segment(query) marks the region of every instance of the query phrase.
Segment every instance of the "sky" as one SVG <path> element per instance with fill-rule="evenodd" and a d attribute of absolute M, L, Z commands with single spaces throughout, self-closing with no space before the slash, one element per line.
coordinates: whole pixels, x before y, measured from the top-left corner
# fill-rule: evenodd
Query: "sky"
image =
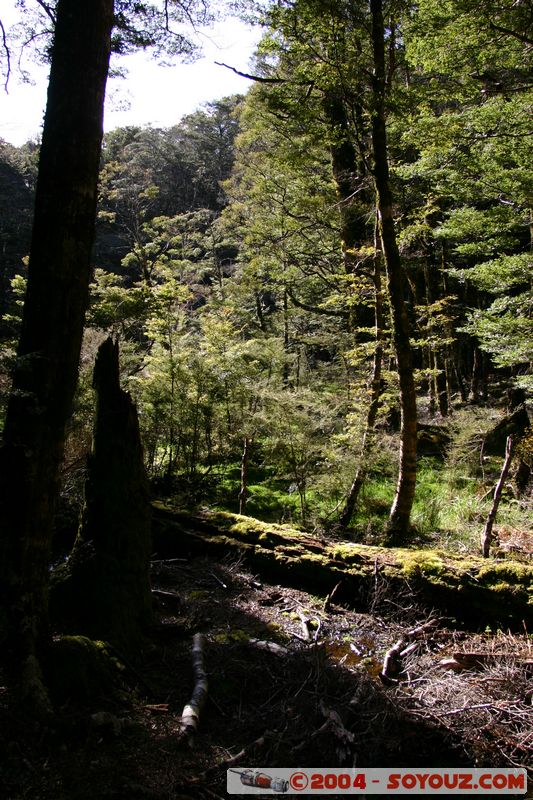
<path fill-rule="evenodd" d="M 138 53 L 121 60 L 121 65 L 128 69 L 128 77 L 111 79 L 108 83 L 104 124 L 106 131 L 129 125 L 151 125 L 155 127 L 169 127 L 177 123 L 182 116 L 195 110 L 203 103 L 236 93 L 246 93 L 251 81 L 239 77 L 228 69 L 215 65 L 215 61 L 223 62 L 241 71 L 248 72 L 250 59 L 260 36 L 260 29 L 253 29 L 236 19 L 226 19 L 211 29 L 204 29 L 198 33 L 204 56 L 192 64 L 176 64 L 169 67 L 161 67 L 145 53 Z M 21 83 L 15 74 L 11 76 L 7 93 L 0 87 L 0 138 L 18 146 L 39 136 L 45 107 L 48 70 L 44 67 L 32 67 L 33 85 Z"/>

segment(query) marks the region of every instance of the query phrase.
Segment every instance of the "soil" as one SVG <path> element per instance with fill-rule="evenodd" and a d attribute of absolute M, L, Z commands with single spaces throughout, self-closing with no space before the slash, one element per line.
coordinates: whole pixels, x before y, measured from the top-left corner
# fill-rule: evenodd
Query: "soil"
<path fill-rule="evenodd" d="M 238 562 L 198 558 L 152 562 L 158 625 L 135 666 L 116 655 L 121 690 L 110 699 L 81 704 L 66 696 L 61 702 L 52 731 L 42 734 L 15 706 L 6 688 L 0 688 L 0 797 L 12 800 L 94 800 L 99 798 L 168 800 L 225 798 L 227 762 L 233 767 L 378 767 L 527 766 L 533 762 L 532 674 L 526 662 L 533 657 L 530 636 L 454 631 L 441 619 L 437 628 L 418 640 L 404 662 L 404 672 L 385 684 L 380 677 L 385 652 L 409 629 L 430 618 L 407 597 L 391 597 L 384 586 L 377 592 L 371 613 L 361 614 L 333 603 L 325 609 L 324 598 L 264 582 Z M 194 632 L 205 633 L 205 660 L 209 678 L 209 693 L 193 743 L 179 737 L 181 713 L 193 690 L 191 645 Z M 488 653 L 482 665 L 456 674 L 439 666 L 441 660 L 459 651 Z"/>

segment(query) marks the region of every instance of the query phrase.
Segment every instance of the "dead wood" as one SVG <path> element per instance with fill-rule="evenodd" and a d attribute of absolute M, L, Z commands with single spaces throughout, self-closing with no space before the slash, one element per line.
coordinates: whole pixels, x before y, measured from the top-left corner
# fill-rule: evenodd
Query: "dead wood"
<path fill-rule="evenodd" d="M 396 683 L 398 677 L 401 673 L 403 669 L 403 659 L 415 649 L 418 641 L 429 632 L 434 630 L 438 624 L 438 620 L 432 619 L 404 633 L 400 638 L 387 652 L 384 659 L 382 670 L 380 674 L 380 678 L 384 684 L 389 685 Z"/>
<path fill-rule="evenodd" d="M 258 648 L 279 656 L 285 656 L 290 652 L 287 648 L 274 642 L 273 642 L 251 638 L 247 642 L 252 646 Z"/>
<path fill-rule="evenodd" d="M 451 656 L 439 661 L 437 666 L 446 669 L 451 669 L 456 672 L 471 670 L 477 670 L 498 664 L 506 664 L 522 667 L 528 671 L 533 669 L 533 660 L 525 659 L 523 657 L 507 653 L 495 653 L 473 652 L 466 653 L 456 652 Z"/>
<path fill-rule="evenodd" d="M 376 607 L 376 599 L 407 593 L 416 601 L 469 625 L 495 625 L 522 631 L 524 622 L 529 629 L 533 624 L 533 566 L 511 562 L 488 564 L 482 557 L 464 556 L 439 551 L 372 547 L 350 542 L 320 540 L 315 536 L 281 525 L 269 524 L 250 518 L 223 512 L 183 512 L 158 503 L 153 505 L 153 524 L 155 544 L 162 557 L 212 555 L 218 558 L 229 554 L 240 557 L 254 573 L 260 573 L 260 579 L 326 596 L 335 585 L 335 602 L 363 611 Z M 379 598 L 376 594 L 376 571 L 379 575 Z"/>
<path fill-rule="evenodd" d="M 338 582 L 327 596 L 324 602 L 323 608 L 325 612 L 329 611 L 332 604 L 342 584 L 342 580 Z"/>
<path fill-rule="evenodd" d="M 311 619 L 306 616 L 301 608 L 297 608 L 296 612 L 300 618 L 302 631 L 305 641 L 311 641 Z"/>
<path fill-rule="evenodd" d="M 175 592 L 173 592 L 157 589 L 152 588 L 151 591 L 152 595 L 158 598 L 165 600 L 172 600 L 179 604 L 181 603 L 181 599 L 180 595 Z"/>
<path fill-rule="evenodd" d="M 201 712 L 206 700 L 208 691 L 208 679 L 204 661 L 204 636 L 200 633 L 196 633 L 193 638 L 192 657 L 195 683 L 192 695 L 190 701 L 185 706 L 182 713 L 180 728 L 178 734 L 179 740 L 187 740 L 191 748 L 194 743 L 194 737 L 196 733 Z"/>
<path fill-rule="evenodd" d="M 493 504 L 489 512 L 481 538 L 481 548 L 483 557 L 487 558 L 489 555 L 492 536 L 492 531 L 503 490 L 504 484 L 510 468 L 513 455 L 513 436 L 508 436 L 506 444 L 505 457 L 500 476 L 494 492 Z"/>

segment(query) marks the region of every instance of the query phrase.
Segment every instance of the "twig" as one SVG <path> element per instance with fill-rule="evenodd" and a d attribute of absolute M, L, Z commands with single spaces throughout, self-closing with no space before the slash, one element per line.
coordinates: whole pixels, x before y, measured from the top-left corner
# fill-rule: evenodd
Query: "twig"
<path fill-rule="evenodd" d="M 327 596 L 324 602 L 323 610 L 326 612 L 329 610 L 335 596 L 338 592 L 343 582 L 342 580 L 336 584 L 332 590 Z"/>
<path fill-rule="evenodd" d="M 264 747 L 270 739 L 274 738 L 275 731 L 266 730 L 262 735 L 252 742 L 241 749 L 236 755 L 218 762 L 192 778 L 187 783 L 195 784 L 203 781 L 211 776 L 220 770 L 224 770 L 236 765 L 252 753 L 256 749 Z"/>
<path fill-rule="evenodd" d="M 174 600 L 177 602 L 181 602 L 181 598 L 180 595 L 174 592 L 171 592 L 164 590 L 152 588 L 151 590 L 151 594 L 159 598 L 169 600 Z"/>
<path fill-rule="evenodd" d="M 177 563 L 179 562 L 184 563 L 188 562 L 188 559 L 184 558 L 170 558 L 168 559 L 164 559 L 152 560 L 151 559 L 150 564 L 164 564 Z"/>
<path fill-rule="evenodd" d="M 218 577 L 214 571 L 210 571 L 210 573 L 220 585 L 223 589 L 227 590 L 228 588 L 227 584 L 226 584 Z"/>

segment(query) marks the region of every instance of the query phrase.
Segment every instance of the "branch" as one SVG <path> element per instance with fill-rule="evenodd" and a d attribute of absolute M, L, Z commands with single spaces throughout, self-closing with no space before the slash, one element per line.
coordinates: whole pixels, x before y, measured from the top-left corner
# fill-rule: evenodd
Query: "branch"
<path fill-rule="evenodd" d="M 55 27 L 56 21 L 56 17 L 55 13 L 47 2 L 44 2 L 44 0 L 35 0 L 38 4 L 45 12 Z"/>
<path fill-rule="evenodd" d="M 293 293 L 290 287 L 287 287 L 287 294 L 295 306 L 302 309 L 313 313 L 337 317 L 348 319 L 349 315 L 347 312 L 330 309 L 325 309 L 307 304 L 297 299 Z"/>
<path fill-rule="evenodd" d="M 207 696 L 208 688 L 208 680 L 204 662 L 204 636 L 200 633 L 194 634 L 192 653 L 193 669 L 195 680 L 195 684 L 191 698 L 188 704 L 183 709 L 180 728 L 178 734 L 179 739 L 187 739 L 191 747 L 193 744 L 193 740 L 198 724 L 199 717 Z"/>
<path fill-rule="evenodd" d="M 235 68 L 224 63 L 215 61 L 215 65 L 221 66 L 230 70 L 239 76 L 253 81 L 262 83 L 271 84 L 279 84 L 288 82 L 284 79 L 278 78 L 268 78 L 260 76 L 248 74 L 240 71 Z"/>
<path fill-rule="evenodd" d="M 533 45 L 533 40 L 527 36 L 511 29 L 499 25 L 489 20 L 489 27 L 492 29 L 511 36 L 528 45 Z"/>
<path fill-rule="evenodd" d="M 0 19 L 0 28 L 2 36 L 2 45 L 6 55 L 7 65 L 6 75 L 4 85 L 4 89 L 7 94 L 8 92 L 8 87 L 11 71 L 11 55 L 7 40 L 6 32 L 3 24 Z"/>

